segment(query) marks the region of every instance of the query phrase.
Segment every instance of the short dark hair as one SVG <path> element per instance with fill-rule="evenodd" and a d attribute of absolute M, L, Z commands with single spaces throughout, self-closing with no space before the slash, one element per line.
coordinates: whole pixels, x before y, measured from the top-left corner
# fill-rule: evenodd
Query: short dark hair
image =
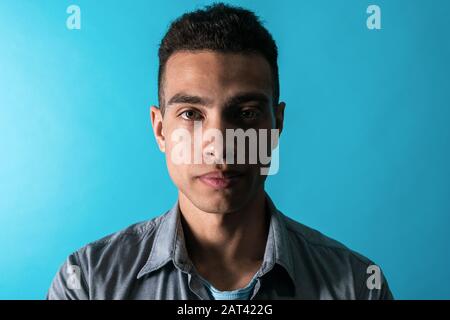
<path fill-rule="evenodd" d="M 169 57 L 177 51 L 184 50 L 190 51 L 201 50 L 210 50 L 228 53 L 254 53 L 261 54 L 268 62 L 272 70 L 273 93 L 273 103 L 278 105 L 279 93 L 279 86 L 278 65 L 277 61 L 278 51 L 276 44 L 268 30 L 262 24 L 260 20 L 253 12 L 239 7 L 227 5 L 223 3 L 215 3 L 202 9 L 186 13 L 172 22 L 159 47 L 158 96 L 160 106 L 164 114 L 163 90 L 162 85 L 165 67 Z"/>

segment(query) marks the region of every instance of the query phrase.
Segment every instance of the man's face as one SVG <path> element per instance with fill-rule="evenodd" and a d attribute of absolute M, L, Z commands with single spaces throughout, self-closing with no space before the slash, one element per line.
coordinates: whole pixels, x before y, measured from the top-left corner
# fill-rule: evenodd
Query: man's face
<path fill-rule="evenodd" d="M 262 165 L 259 160 L 254 163 L 249 163 L 250 141 L 239 147 L 236 138 L 230 145 L 226 138 L 226 129 L 254 129 L 258 138 L 258 147 L 260 138 L 260 128 L 268 131 L 268 145 L 265 155 L 270 154 L 270 129 L 282 129 L 284 103 L 274 107 L 272 97 L 273 93 L 271 71 L 269 64 L 262 56 L 255 54 L 222 53 L 211 51 L 178 51 L 167 60 L 163 82 L 164 117 L 159 108 L 151 107 L 151 114 L 153 129 L 160 149 L 165 153 L 168 170 L 171 178 L 179 190 L 200 210 L 212 213 L 223 213 L 232 212 L 241 208 L 259 191 L 263 190 L 266 175 L 261 174 Z M 174 155 L 179 153 L 180 145 L 190 152 L 190 161 L 175 160 Z M 214 179 L 218 176 L 206 174 L 218 171 L 223 172 L 228 179 Z M 206 132 L 222 133 L 223 144 L 219 144 L 219 140 Z M 245 153 L 245 163 L 238 163 L 239 152 Z M 234 156 L 227 158 L 227 154 L 233 149 Z M 186 133 L 192 138 L 186 140 Z M 181 141 L 180 134 L 184 137 Z"/>

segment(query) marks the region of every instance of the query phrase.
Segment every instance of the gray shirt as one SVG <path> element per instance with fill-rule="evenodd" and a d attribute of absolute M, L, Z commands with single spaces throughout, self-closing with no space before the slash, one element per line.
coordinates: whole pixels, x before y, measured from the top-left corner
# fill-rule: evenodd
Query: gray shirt
<path fill-rule="evenodd" d="M 54 278 L 47 295 L 48 299 L 212 299 L 203 281 L 189 258 L 186 248 L 180 216 L 178 199 L 172 208 L 164 214 L 153 219 L 139 223 L 87 245 L 70 255 L 66 260 Z M 275 207 L 270 197 L 266 194 L 266 206 L 270 219 L 269 231 L 262 265 L 256 274 L 256 282 L 249 299 L 389 299 L 393 298 L 383 273 L 372 261 L 314 230 L 287 217 Z"/>

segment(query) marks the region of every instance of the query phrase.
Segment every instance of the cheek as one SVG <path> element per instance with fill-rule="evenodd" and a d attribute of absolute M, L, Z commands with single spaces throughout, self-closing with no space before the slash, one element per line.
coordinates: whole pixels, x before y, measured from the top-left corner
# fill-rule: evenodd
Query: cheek
<path fill-rule="evenodd" d="M 176 164 L 170 161 L 170 159 L 166 159 L 168 160 L 166 161 L 169 175 L 174 184 L 180 189 L 184 190 L 186 188 L 183 186 L 187 186 L 191 183 L 190 180 L 190 169 L 188 165 L 178 164 Z"/>
<path fill-rule="evenodd" d="M 184 162 L 184 156 L 189 156 L 189 152 L 190 146 L 189 141 L 185 142 L 176 141 L 178 140 L 173 141 L 170 136 L 166 141 L 166 150 L 165 155 L 167 168 L 170 176 L 172 180 L 176 186 L 182 189 L 182 186 L 190 183 L 190 165 Z"/>
<path fill-rule="evenodd" d="M 186 159 L 189 155 L 192 143 L 192 139 L 193 135 L 190 130 L 180 126 L 167 127 L 165 139 L 165 146 L 166 160 L 175 164 L 184 162 L 186 164 Z"/>

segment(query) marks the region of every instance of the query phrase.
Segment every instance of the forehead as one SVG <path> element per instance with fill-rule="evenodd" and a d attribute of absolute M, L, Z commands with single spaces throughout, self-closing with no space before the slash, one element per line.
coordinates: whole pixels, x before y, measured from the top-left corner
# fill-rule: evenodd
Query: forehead
<path fill-rule="evenodd" d="M 269 64 L 264 57 L 258 54 L 248 53 L 222 53 L 214 51 L 179 51 L 172 55 L 166 63 L 164 79 L 164 93 L 166 102 L 174 95 L 180 92 L 208 97 L 213 100 L 227 99 L 237 93 L 254 92 L 258 92 L 266 94 L 270 99 L 272 95 L 272 86 L 271 69 Z"/>

